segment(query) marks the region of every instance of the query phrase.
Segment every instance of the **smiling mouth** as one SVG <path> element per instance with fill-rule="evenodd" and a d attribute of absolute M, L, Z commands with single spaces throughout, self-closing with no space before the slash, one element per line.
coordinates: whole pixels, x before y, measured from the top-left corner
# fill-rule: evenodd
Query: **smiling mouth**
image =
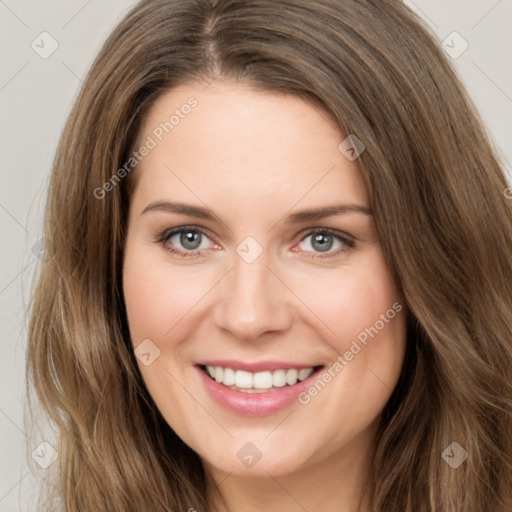
<path fill-rule="evenodd" d="M 307 379 L 322 369 L 325 366 L 314 366 L 307 368 L 296 369 L 292 368 L 284 369 L 279 369 L 272 371 L 250 372 L 242 370 L 237 370 L 228 367 L 200 365 L 200 367 L 207 376 L 212 380 L 230 389 L 241 392 L 248 393 L 265 393 L 279 390 L 291 387 Z"/>

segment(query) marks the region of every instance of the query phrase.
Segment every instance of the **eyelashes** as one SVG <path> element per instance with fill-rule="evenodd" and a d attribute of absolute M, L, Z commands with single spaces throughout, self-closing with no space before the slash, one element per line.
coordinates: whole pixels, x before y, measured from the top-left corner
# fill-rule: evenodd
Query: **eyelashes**
<path fill-rule="evenodd" d="M 311 255 L 311 257 L 332 257 L 346 252 L 354 247 L 355 243 L 353 237 L 349 237 L 348 234 L 339 232 L 328 228 L 314 228 L 302 234 L 302 237 L 299 242 L 299 246 L 307 241 L 306 240 L 310 239 L 309 244 L 314 250 L 316 244 L 320 244 L 317 251 L 301 250 L 306 254 Z M 333 245 L 337 249 L 332 252 Z"/>
<path fill-rule="evenodd" d="M 347 233 L 329 228 L 312 228 L 300 234 L 291 252 L 301 252 L 307 257 L 325 259 L 335 257 L 348 252 L 355 247 L 355 239 Z M 213 242 L 204 230 L 195 226 L 181 226 L 181 227 L 165 230 L 156 237 L 154 242 L 160 244 L 166 251 L 183 258 L 196 258 L 204 256 L 209 249 L 208 240 L 212 246 L 220 247 Z M 295 247 L 308 244 L 313 250 L 308 250 L 301 246 L 300 250 Z M 181 244 L 182 248 L 176 247 Z M 203 246 L 206 241 L 206 247 Z"/>
<path fill-rule="evenodd" d="M 202 256 L 204 252 L 204 249 L 199 249 L 196 247 L 192 248 L 178 249 L 171 243 L 172 238 L 179 236 L 180 243 L 183 244 L 195 245 L 199 239 L 201 246 L 203 241 L 203 237 L 209 239 L 209 238 L 205 232 L 199 228 L 192 226 L 184 226 L 168 230 L 167 230 L 160 234 L 156 241 L 162 245 L 164 249 L 174 254 L 177 254 L 183 257 L 195 257 Z M 182 236 L 187 234 L 193 236 Z"/>

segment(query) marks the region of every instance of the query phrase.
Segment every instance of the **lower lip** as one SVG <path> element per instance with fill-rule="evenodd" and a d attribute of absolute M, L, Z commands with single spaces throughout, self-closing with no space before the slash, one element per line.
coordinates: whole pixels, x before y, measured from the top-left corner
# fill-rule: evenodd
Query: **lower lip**
<path fill-rule="evenodd" d="M 289 406 L 297 399 L 298 395 L 309 387 L 310 383 L 310 379 L 316 377 L 319 371 L 314 372 L 306 379 L 292 386 L 285 386 L 274 391 L 259 393 L 249 393 L 237 391 L 229 388 L 217 382 L 209 377 L 200 367 L 196 367 L 199 372 L 205 386 L 210 395 L 218 404 L 232 412 L 242 415 L 251 416 L 260 416 L 272 414 L 284 409 Z"/>

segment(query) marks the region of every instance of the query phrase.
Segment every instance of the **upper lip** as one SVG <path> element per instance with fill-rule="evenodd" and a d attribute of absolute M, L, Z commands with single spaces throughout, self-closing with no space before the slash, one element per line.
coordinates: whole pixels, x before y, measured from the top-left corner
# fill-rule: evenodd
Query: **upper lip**
<path fill-rule="evenodd" d="M 269 361 L 247 362 L 236 360 L 203 360 L 196 362 L 196 365 L 201 366 L 213 366 L 245 371 L 253 373 L 265 371 L 272 371 L 282 369 L 301 369 L 322 366 L 318 364 L 307 364 L 279 361 Z"/>

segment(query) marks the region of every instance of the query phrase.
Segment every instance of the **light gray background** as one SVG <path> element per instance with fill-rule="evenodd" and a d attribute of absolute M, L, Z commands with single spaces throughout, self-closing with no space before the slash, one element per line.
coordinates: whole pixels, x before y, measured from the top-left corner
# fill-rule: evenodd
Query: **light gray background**
<path fill-rule="evenodd" d="M 60 133 L 74 98 L 89 67 L 103 40 L 122 16 L 135 2 L 131 0 L 102 1 L 98 0 L 46 0 L 42 1 L 0 0 L 0 43 L 2 48 L 0 78 L 1 137 L 0 146 L 1 169 L 0 216 L 2 244 L 0 271 L 1 388 L 0 403 L 0 512 L 14 512 L 36 509 L 28 501 L 35 487 L 26 457 L 37 446 L 27 446 L 23 415 L 24 354 L 26 345 L 26 307 L 39 261 L 32 249 L 40 240 L 44 201 L 52 160 Z M 463 40 L 451 34 L 456 30 L 469 45 L 468 49 L 452 61 L 475 102 L 487 126 L 497 150 L 508 162 L 512 162 L 512 151 L 510 123 L 512 111 L 512 31 L 512 0 L 406 0 L 407 5 L 420 14 L 437 36 L 441 45 L 443 40 L 457 53 L 463 48 Z M 48 51 L 51 41 L 40 33 L 47 31 L 58 43 L 58 49 L 45 60 L 31 48 L 31 43 L 37 44 L 40 52 Z M 46 471 L 31 462 L 40 477 Z M 507 163 L 507 171 L 510 180 L 510 167 Z"/>

